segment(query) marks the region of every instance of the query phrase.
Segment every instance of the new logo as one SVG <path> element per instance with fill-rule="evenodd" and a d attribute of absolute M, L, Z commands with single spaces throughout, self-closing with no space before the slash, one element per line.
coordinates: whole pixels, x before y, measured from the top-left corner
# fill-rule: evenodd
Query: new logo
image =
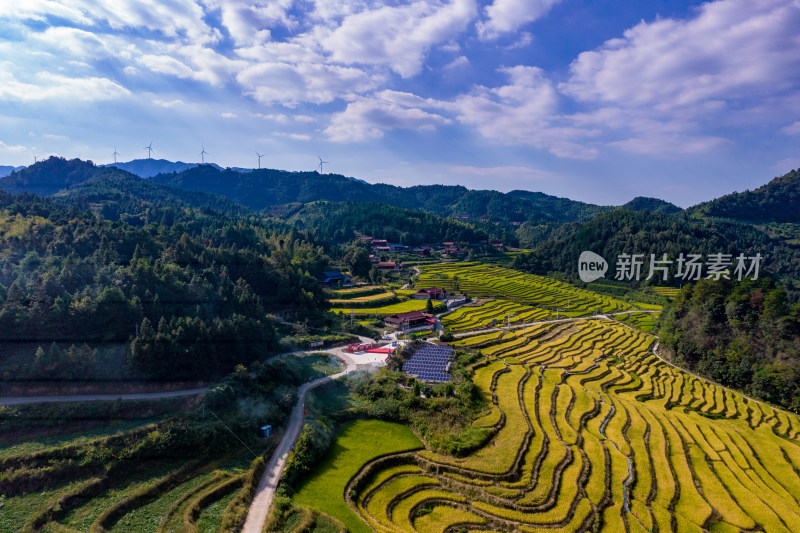
<path fill-rule="evenodd" d="M 589 283 L 603 277 L 608 269 L 608 264 L 604 258 L 590 251 L 585 251 L 580 254 L 578 265 L 578 271 L 580 279 L 585 283 Z"/>

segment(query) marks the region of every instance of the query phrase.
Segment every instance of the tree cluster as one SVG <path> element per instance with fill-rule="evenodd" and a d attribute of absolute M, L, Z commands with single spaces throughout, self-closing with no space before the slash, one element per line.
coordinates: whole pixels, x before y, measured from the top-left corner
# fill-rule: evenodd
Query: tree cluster
<path fill-rule="evenodd" d="M 694 285 L 684 287 L 671 307 L 665 311 L 659 331 L 662 346 L 675 357 L 677 362 L 723 384 L 790 409 L 800 409 L 800 302 L 791 306 L 787 303 L 785 291 L 770 280 L 764 279 L 753 282 L 717 281 L 703 280 Z"/>

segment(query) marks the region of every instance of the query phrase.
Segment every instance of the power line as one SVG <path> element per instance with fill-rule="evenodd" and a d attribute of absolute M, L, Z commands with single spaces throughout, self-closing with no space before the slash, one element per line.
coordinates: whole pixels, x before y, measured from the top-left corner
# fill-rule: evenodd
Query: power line
<path fill-rule="evenodd" d="M 254 457 L 258 458 L 259 456 L 242 441 L 223 421 L 209 408 L 205 407 L 205 404 L 203 404 L 204 409 L 208 409 L 208 410 L 236 439 L 252 453 Z"/>

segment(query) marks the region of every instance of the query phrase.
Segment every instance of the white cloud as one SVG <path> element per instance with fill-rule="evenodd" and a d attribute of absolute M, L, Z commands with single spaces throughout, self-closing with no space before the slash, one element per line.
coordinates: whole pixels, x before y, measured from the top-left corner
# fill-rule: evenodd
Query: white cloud
<path fill-rule="evenodd" d="M 172 0 L 27 0 L 0 2 L 0 15 L 14 19 L 45 21 L 52 17 L 88 27 L 97 27 L 105 23 L 115 30 L 125 30 L 133 28 L 150 30 L 171 38 L 184 37 L 193 42 L 215 42 L 220 38 L 218 30 L 209 27 L 204 21 L 204 11 L 201 5 L 194 1 Z"/>
<path fill-rule="evenodd" d="M 522 32 L 519 39 L 510 45 L 505 48 L 512 50 L 517 49 L 524 48 L 530 45 L 533 41 L 533 35 L 529 32 Z"/>
<path fill-rule="evenodd" d="M 266 42 L 271 38 L 271 28 L 278 26 L 293 29 L 297 27 L 298 23 L 289 13 L 294 0 L 275 0 L 255 3 L 248 0 L 206 0 L 206 5 L 211 9 L 220 9 L 222 23 L 237 44 L 248 44 Z"/>
<path fill-rule="evenodd" d="M 500 69 L 511 79 L 509 84 L 495 88 L 477 87 L 470 93 L 458 97 L 450 108 L 457 113 L 460 122 L 473 126 L 486 138 L 505 144 L 527 145 L 546 150 L 560 157 L 587 159 L 595 157 L 598 150 L 576 143 L 577 139 L 594 135 L 598 132 L 592 129 L 580 128 L 565 124 L 558 111 L 558 97 L 552 83 L 540 68 L 525 66 Z"/>
<path fill-rule="evenodd" d="M 184 101 L 180 99 L 166 100 L 157 98 L 153 100 L 153 104 L 157 105 L 161 107 L 168 108 L 176 106 L 185 105 Z"/>
<path fill-rule="evenodd" d="M 88 13 L 83 10 L 80 5 L 65 5 L 64 3 L 52 0 L 27 0 L 23 2 L 16 2 L 12 1 L 4 2 L 0 2 L 0 17 L 6 17 L 12 19 L 16 18 L 26 20 L 45 21 L 48 16 L 57 17 L 77 24 L 90 25 L 94 23 L 92 19 L 87 16 Z"/>
<path fill-rule="evenodd" d="M 147 54 L 138 58 L 138 63 L 154 72 L 176 76 L 182 78 L 192 78 L 195 73 L 189 66 L 169 55 L 151 55 Z"/>
<path fill-rule="evenodd" d="M 444 67 L 444 69 L 448 70 L 457 69 L 469 65 L 469 59 L 463 55 L 456 58 L 451 62 Z"/>
<path fill-rule="evenodd" d="M 115 99 L 132 94 L 129 90 L 109 79 L 96 77 L 71 78 L 47 72 L 36 73 L 35 79 L 36 83 L 20 82 L 8 73 L 0 72 L 0 100 L 7 100 L 28 102 L 52 99 L 84 101 L 98 101 Z"/>
<path fill-rule="evenodd" d="M 309 123 L 317 121 L 318 118 L 309 115 L 295 114 L 289 115 L 282 113 L 265 114 L 263 113 L 254 113 L 254 117 L 275 122 L 281 124 L 286 124 L 292 121 L 303 123 Z"/>
<path fill-rule="evenodd" d="M 423 131 L 433 130 L 439 125 L 450 123 L 448 118 L 416 108 L 403 106 L 386 100 L 363 98 L 349 104 L 343 112 L 334 115 L 330 124 L 323 132 L 334 142 L 348 142 L 379 138 L 383 136 L 386 131 L 400 129 Z"/>
<path fill-rule="evenodd" d="M 311 136 L 307 134 L 292 133 L 280 132 L 275 132 L 274 135 L 285 137 L 294 140 L 302 141 L 306 141 L 311 140 Z"/>
<path fill-rule="evenodd" d="M 439 100 L 420 97 L 412 93 L 388 90 L 379 91 L 368 98 L 362 98 L 348 105 L 345 111 L 334 116 L 325 133 L 334 140 L 343 141 L 383 137 L 384 131 L 396 129 L 431 130 L 441 124 L 449 124 L 452 116 L 462 123 L 474 128 L 484 137 L 500 144 L 530 146 L 547 150 L 560 157 L 591 159 L 597 155 L 597 148 L 585 146 L 579 142 L 600 132 L 596 128 L 574 126 L 558 112 L 558 93 L 542 70 L 536 67 L 516 66 L 499 70 L 509 78 L 508 84 L 493 88 L 477 86 L 470 93 L 460 95 L 451 100 Z"/>
<path fill-rule="evenodd" d="M 611 146 L 633 153 L 655 155 L 680 155 L 704 153 L 732 145 L 730 141 L 721 137 L 707 136 L 675 135 L 645 135 L 643 136 L 607 143 Z"/>
<path fill-rule="evenodd" d="M 368 7 L 367 3 L 361 0 L 313 0 L 314 9 L 307 15 L 314 20 L 321 20 L 326 22 L 340 20 L 344 17 L 364 10 Z"/>
<path fill-rule="evenodd" d="M 795 121 L 795 122 L 788 126 L 784 127 L 781 131 L 789 135 L 800 135 L 800 121 Z"/>
<path fill-rule="evenodd" d="M 237 114 L 232 112 L 221 112 L 219 115 L 220 117 L 225 118 L 237 118 Z"/>
<path fill-rule="evenodd" d="M 488 40 L 495 39 L 501 35 L 512 32 L 524 25 L 545 16 L 555 4 L 562 0 L 495 0 L 492 4 L 485 8 L 486 20 L 478 22 L 476 26 L 480 38 Z"/>
<path fill-rule="evenodd" d="M 320 41 L 329 52 L 334 61 L 349 64 L 386 65 L 404 78 L 415 76 L 421 71 L 427 54 L 431 47 L 439 43 L 448 42 L 463 31 L 476 14 L 475 0 L 453 0 L 449 3 L 420 1 L 398 6 L 383 6 L 377 9 L 365 11 L 345 17 L 340 26 Z"/>
<path fill-rule="evenodd" d="M 625 151 L 642 154 L 690 154 L 723 149 L 732 142 L 707 132 L 725 126 L 734 129 L 767 123 L 797 115 L 797 85 L 800 80 L 800 55 L 787 52 L 800 49 L 800 38 L 796 30 L 800 20 L 800 4 L 792 0 L 767 0 L 755 3 L 747 0 L 721 0 L 700 5 L 692 18 L 684 20 L 666 19 L 640 23 L 625 32 L 622 38 L 612 39 L 596 50 L 581 53 L 571 65 L 569 80 L 559 85 L 559 90 L 593 109 L 569 117 L 578 126 L 600 128 L 608 132 L 618 129 L 624 137 L 607 143 Z"/>
<path fill-rule="evenodd" d="M 581 53 L 571 66 L 571 78 L 559 88 L 581 101 L 617 103 L 626 107 L 637 106 L 653 108 L 664 113 L 717 100 L 727 101 L 777 93 L 795 85 L 800 71 L 800 55 L 787 52 L 800 48 L 800 35 L 796 30 L 800 22 L 800 6 L 792 0 L 723 0 L 701 4 L 697 16 L 689 20 L 661 19 L 651 23 L 642 22 L 625 32 L 623 38 L 609 40 L 598 50 Z"/>
<path fill-rule="evenodd" d="M 9 145 L 0 140 L 0 151 L 12 153 L 17 153 L 28 150 L 28 148 L 24 146 L 20 145 Z"/>
<path fill-rule="evenodd" d="M 237 76 L 237 81 L 257 100 L 264 103 L 279 103 L 289 106 L 294 106 L 300 103 L 307 102 L 318 104 L 330 102 L 337 98 L 366 92 L 376 87 L 381 79 L 377 76 L 371 76 L 357 68 L 318 64 L 306 64 L 293 65 L 275 62 L 255 64 L 241 71 Z"/>
<path fill-rule="evenodd" d="M 54 52 L 62 54 L 66 51 L 74 57 L 84 59 L 97 59 L 111 56 L 115 53 L 106 44 L 105 40 L 90 32 L 81 29 L 66 27 L 50 27 L 39 33 L 32 33 L 30 37 L 32 41 L 41 43 Z"/>

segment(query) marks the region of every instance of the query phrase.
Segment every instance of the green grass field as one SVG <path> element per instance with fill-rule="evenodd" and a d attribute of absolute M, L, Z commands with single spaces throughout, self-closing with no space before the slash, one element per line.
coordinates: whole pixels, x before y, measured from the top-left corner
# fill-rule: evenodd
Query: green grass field
<path fill-rule="evenodd" d="M 374 420 L 360 420 L 348 424 L 343 427 L 326 458 L 320 465 L 313 476 L 302 484 L 293 497 L 296 502 L 330 515 L 344 523 L 352 533 L 360 532 L 369 533 L 370 529 L 344 501 L 344 488 L 351 477 L 356 474 L 363 464 L 381 455 L 420 448 L 421 444 L 415 435 L 406 427 L 398 424 Z"/>

